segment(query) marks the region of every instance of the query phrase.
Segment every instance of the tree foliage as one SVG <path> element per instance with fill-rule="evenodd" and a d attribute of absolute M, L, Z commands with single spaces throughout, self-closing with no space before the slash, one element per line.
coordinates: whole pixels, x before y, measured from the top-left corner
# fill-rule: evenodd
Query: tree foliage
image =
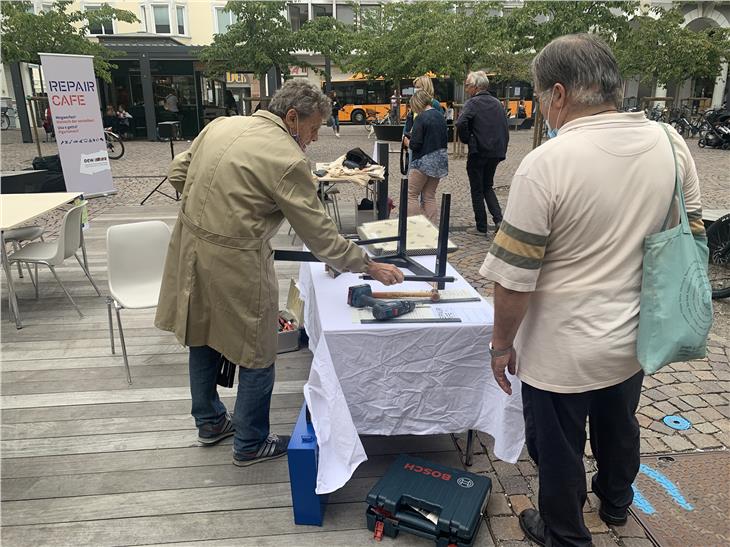
<path fill-rule="evenodd" d="M 695 31 L 683 26 L 684 20 L 682 13 L 678 9 L 666 10 L 659 7 L 654 7 L 651 14 L 636 16 L 631 23 L 632 29 L 615 45 L 614 52 L 625 76 L 629 77 L 638 76 L 642 81 L 649 82 L 656 80 L 660 85 L 681 82 L 689 78 L 699 78 L 716 77 L 721 71 L 722 63 L 730 59 L 730 29 L 713 28 Z"/>
<path fill-rule="evenodd" d="M 329 61 L 333 62 L 342 69 L 346 66 L 351 54 L 354 41 L 354 29 L 331 17 L 317 17 L 304 24 L 294 37 L 298 49 L 315 52 L 324 56 L 326 60 L 324 74 L 327 83 L 331 81 L 331 75 L 329 71 Z M 299 64 L 306 64 L 316 71 L 321 70 L 317 67 L 299 60 Z"/>
<path fill-rule="evenodd" d="M 72 0 L 56 0 L 51 10 L 33 14 L 32 3 L 28 1 L 0 1 L 0 28 L 2 35 L 0 46 L 3 62 L 23 62 L 40 63 L 39 53 L 57 53 L 90 55 L 94 56 L 94 67 L 96 74 L 107 82 L 111 81 L 111 69 L 117 67 L 109 62 L 113 53 L 100 43 L 89 41 L 88 36 L 89 27 L 101 24 L 110 24 L 114 20 L 129 22 L 139 21 L 135 15 L 128 11 L 113 8 L 106 4 L 93 11 L 70 11 Z"/>
<path fill-rule="evenodd" d="M 284 14 L 286 3 L 281 1 L 248 1 L 244 2 L 229 1 L 225 8 L 233 14 L 235 22 L 227 28 L 227 32 L 215 35 L 213 43 L 202 50 L 200 57 L 207 65 L 208 72 L 214 75 L 223 75 L 228 71 L 252 72 L 258 75 L 264 74 L 273 66 L 286 73 L 289 66 L 301 64 L 292 54 L 296 49 L 296 38 Z"/>

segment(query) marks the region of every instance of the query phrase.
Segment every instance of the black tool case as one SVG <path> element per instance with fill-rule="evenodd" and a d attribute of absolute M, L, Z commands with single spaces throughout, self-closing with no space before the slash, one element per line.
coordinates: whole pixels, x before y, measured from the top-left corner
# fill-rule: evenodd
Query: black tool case
<path fill-rule="evenodd" d="M 383 535 L 394 537 L 402 531 L 433 540 L 437 547 L 469 547 L 474 544 L 491 489 L 491 480 L 487 477 L 432 463 L 416 457 L 401 455 L 367 495 L 368 508 L 366 514 L 368 529 L 374 532 L 375 539 L 379 541 Z M 423 513 L 432 513 L 430 521 Z"/>

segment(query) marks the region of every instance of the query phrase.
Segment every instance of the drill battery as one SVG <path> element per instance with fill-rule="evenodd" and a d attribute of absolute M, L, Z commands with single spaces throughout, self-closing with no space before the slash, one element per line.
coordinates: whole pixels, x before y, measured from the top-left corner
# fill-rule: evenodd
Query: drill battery
<path fill-rule="evenodd" d="M 402 531 L 433 540 L 437 547 L 470 547 L 474 544 L 491 489 L 492 484 L 490 478 L 443 466 L 410 456 L 401 455 L 372 489 L 366 499 L 368 506 L 366 516 L 368 529 L 374 532 L 375 539 L 380 541 L 383 535 L 394 538 Z"/>

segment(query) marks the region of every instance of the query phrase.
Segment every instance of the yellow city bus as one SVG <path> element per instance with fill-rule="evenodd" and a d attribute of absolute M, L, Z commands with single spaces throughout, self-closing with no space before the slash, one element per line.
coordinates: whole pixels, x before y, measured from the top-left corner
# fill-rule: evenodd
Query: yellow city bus
<path fill-rule="evenodd" d="M 387 118 L 390 112 L 390 99 L 396 89 L 392 81 L 381 78 L 375 79 L 367 79 L 359 73 L 347 80 L 330 82 L 333 90 L 342 108 L 339 113 L 340 122 L 359 124 Z M 510 116 L 517 117 L 519 100 L 524 100 L 527 118 L 532 116 L 533 104 L 532 106 L 533 88 L 529 82 L 513 81 L 497 81 L 496 75 L 490 74 L 492 81 L 490 91 L 501 100 Z M 455 83 L 451 78 L 433 78 L 433 81 L 435 96 L 445 108 L 447 104 L 454 101 Z M 401 80 L 400 120 L 404 121 L 408 108 L 408 101 L 413 93 L 412 80 Z M 322 83 L 322 91 L 326 90 L 326 84 Z"/>

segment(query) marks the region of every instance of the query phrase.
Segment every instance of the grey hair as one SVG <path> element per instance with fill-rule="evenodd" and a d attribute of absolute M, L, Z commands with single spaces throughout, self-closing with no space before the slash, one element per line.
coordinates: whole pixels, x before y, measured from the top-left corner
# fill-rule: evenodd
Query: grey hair
<path fill-rule="evenodd" d="M 576 102 L 585 106 L 595 106 L 608 103 L 620 109 L 623 98 L 623 82 L 617 62 L 609 46 L 600 38 L 594 35 L 584 33 L 567 35 L 556 38 L 543 48 L 532 61 L 531 69 L 535 86 L 538 92 L 544 92 L 552 88 L 557 83 L 563 84 L 569 97 Z"/>
<path fill-rule="evenodd" d="M 487 90 L 489 87 L 489 79 L 485 71 L 480 70 L 480 71 L 469 72 L 466 78 L 466 82 L 469 83 L 479 89 L 483 90 Z"/>
<path fill-rule="evenodd" d="M 303 119 L 318 113 L 324 118 L 328 118 L 331 114 L 331 100 L 326 96 L 315 86 L 304 80 L 288 80 L 284 84 L 274 95 L 269 106 L 269 111 L 283 118 L 290 109 L 294 109 Z"/>

